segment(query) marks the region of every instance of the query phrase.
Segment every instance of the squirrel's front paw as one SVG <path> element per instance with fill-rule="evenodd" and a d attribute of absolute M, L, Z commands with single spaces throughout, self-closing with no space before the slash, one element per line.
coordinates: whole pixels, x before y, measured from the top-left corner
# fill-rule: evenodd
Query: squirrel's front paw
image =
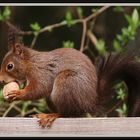
<path fill-rule="evenodd" d="M 23 93 L 19 90 L 16 90 L 8 92 L 7 96 L 6 97 L 7 100 L 11 101 L 20 99 L 20 98 L 22 94 Z"/>

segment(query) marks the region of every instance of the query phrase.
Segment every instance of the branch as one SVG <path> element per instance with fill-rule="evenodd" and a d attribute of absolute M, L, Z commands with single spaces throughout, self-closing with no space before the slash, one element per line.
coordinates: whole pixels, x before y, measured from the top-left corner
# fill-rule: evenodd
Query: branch
<path fill-rule="evenodd" d="M 22 36 L 27 35 L 32 35 L 33 33 L 33 31 L 20 31 L 19 34 L 20 35 Z M 7 20 L 6 22 L 5 20 L 6 25 L 11 28 L 16 29 L 18 28 L 15 26 Z"/>
<path fill-rule="evenodd" d="M 23 117 L 28 115 L 32 113 L 39 113 L 37 114 L 41 113 L 43 113 L 36 108 L 34 108 L 30 110 L 25 113 Z"/>
<path fill-rule="evenodd" d="M 83 25 L 83 32 L 81 42 L 80 50 L 82 53 L 84 49 L 84 45 L 86 36 L 87 24 L 84 20 Z"/>
<path fill-rule="evenodd" d="M 93 44 L 96 45 L 97 41 L 97 39 L 95 35 L 89 30 L 87 31 L 87 35 Z"/>
<path fill-rule="evenodd" d="M 98 11 L 92 14 L 85 18 L 86 21 L 88 21 L 95 18 L 101 14 L 103 12 L 109 8 L 111 6 L 105 6 L 101 8 L 98 10 Z"/>
<path fill-rule="evenodd" d="M 14 101 L 16 102 L 12 102 L 9 107 L 4 113 L 2 117 L 8 116 L 7 115 L 14 106 L 20 102 L 21 101 Z"/>
<path fill-rule="evenodd" d="M 105 6 L 101 8 L 97 11 L 98 12 L 93 13 L 87 17 L 82 19 L 74 19 L 74 23 L 76 24 L 78 23 L 82 23 L 83 25 L 83 30 L 81 42 L 80 51 L 82 52 L 84 50 L 84 46 L 86 35 L 87 26 L 87 22 L 91 20 L 92 19 L 97 19 L 95 18 L 111 6 Z M 67 25 L 67 21 L 62 21 L 62 22 L 50 25 L 48 25 L 41 29 L 40 30 L 38 33 L 38 35 L 42 33 L 51 30 L 49 29 L 53 29 Z M 18 34 L 20 35 L 24 35 L 22 36 L 27 35 L 33 35 L 34 33 L 34 31 L 22 31 Z M 35 44 L 38 36 L 34 36 L 34 37 L 31 44 L 31 47 L 32 49 Z M 15 26 L 8 21 L 4 22 L 10 27 L 15 28 Z"/>
<path fill-rule="evenodd" d="M 33 39 L 30 47 L 33 48 L 36 42 L 37 38 L 39 34 L 35 36 L 34 37 Z"/>
<path fill-rule="evenodd" d="M 60 27 L 68 25 L 67 24 L 67 22 L 66 21 L 62 21 L 62 22 L 50 25 L 47 26 L 43 28 L 38 32 L 41 33 L 51 30 L 49 29 L 52 29 Z M 80 23 L 84 22 L 83 21 L 82 19 L 75 19 L 74 22 L 75 24 Z"/>
<path fill-rule="evenodd" d="M 89 30 L 87 31 L 87 36 L 88 36 L 88 31 L 91 31 L 91 33 L 95 24 L 96 19 L 94 19 L 90 22 L 90 27 L 89 27 Z M 90 40 L 89 37 L 87 39 L 85 44 L 85 49 L 89 47 Z"/>
<path fill-rule="evenodd" d="M 97 16 L 101 14 L 103 12 L 111 6 L 105 6 L 101 8 L 96 12 L 90 15 L 84 19 L 83 20 L 83 32 L 81 44 L 80 51 L 82 52 L 84 49 L 84 44 L 86 33 L 86 28 L 84 27 L 86 26 L 88 21 L 92 19 L 92 24 L 91 22 L 92 28 L 90 25 L 90 30 L 88 30 L 87 35 L 91 40 L 94 45 L 96 45 L 97 41 L 97 40 L 94 34 L 92 34 L 91 29 L 92 29 L 95 22 Z M 88 44 L 89 41 L 88 40 L 86 44 Z M 86 47 L 88 47 L 87 45 Z M 85 22 L 85 25 L 84 24 Z"/>

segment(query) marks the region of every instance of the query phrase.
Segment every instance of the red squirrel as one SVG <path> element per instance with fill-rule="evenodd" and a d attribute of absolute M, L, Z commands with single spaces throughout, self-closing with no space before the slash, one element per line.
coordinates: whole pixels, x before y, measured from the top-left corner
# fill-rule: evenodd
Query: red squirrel
<path fill-rule="evenodd" d="M 47 52 L 42 52 L 26 47 L 18 38 L 16 31 L 11 31 L 9 37 L 9 41 L 8 46 L 9 50 L 3 59 L 1 66 L 0 77 L 0 81 L 6 83 L 16 81 L 19 85 L 25 82 L 26 84 L 25 88 L 20 90 L 12 91 L 8 94 L 9 100 L 36 100 L 42 98 L 46 98 L 50 104 L 56 111 L 52 114 L 38 114 L 34 116 L 40 118 L 39 122 L 42 127 L 48 126 L 49 127 L 56 118 L 63 117 L 79 117 L 83 116 L 87 113 L 93 114 L 99 111 L 99 106 L 101 105 L 109 98 L 113 91 L 112 86 L 115 81 L 120 80 L 125 81 L 128 87 L 129 94 L 128 98 L 129 108 L 128 116 L 140 116 L 140 65 L 133 57 L 124 55 L 110 55 L 100 63 L 98 63 L 98 69 L 85 54 L 75 49 L 69 48 L 61 48 L 57 49 Z"/>

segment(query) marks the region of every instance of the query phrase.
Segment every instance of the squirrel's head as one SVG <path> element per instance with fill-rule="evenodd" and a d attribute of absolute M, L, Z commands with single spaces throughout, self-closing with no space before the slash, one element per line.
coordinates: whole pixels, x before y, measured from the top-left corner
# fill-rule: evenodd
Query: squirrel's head
<path fill-rule="evenodd" d="M 4 55 L 3 61 L 1 65 L 0 76 L 0 82 L 4 83 L 8 83 L 14 81 L 18 82 L 19 84 L 23 83 L 26 79 L 26 72 L 24 52 L 26 48 L 24 47 L 23 43 L 17 41 L 14 34 L 13 34 L 12 38 L 10 35 L 10 42 L 8 42 L 8 48 L 9 50 L 5 56 Z"/>
<path fill-rule="evenodd" d="M 26 79 L 26 71 L 24 55 L 24 46 L 22 46 L 22 44 L 17 43 L 14 45 L 10 46 L 8 53 L 6 54 L 4 58 L 1 66 L 0 77 L 0 81 L 6 83 L 8 83 L 14 81 L 18 82 L 19 84 L 23 83 Z"/>

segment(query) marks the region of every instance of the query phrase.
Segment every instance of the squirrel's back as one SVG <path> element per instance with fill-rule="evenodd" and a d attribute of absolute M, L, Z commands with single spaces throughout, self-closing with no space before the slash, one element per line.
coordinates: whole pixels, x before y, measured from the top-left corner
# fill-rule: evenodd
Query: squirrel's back
<path fill-rule="evenodd" d="M 78 72 L 85 70 L 92 71 L 92 74 L 95 74 L 96 77 L 95 67 L 94 66 L 90 60 L 86 55 L 75 49 L 69 48 L 58 48 L 60 49 L 56 49 L 49 52 L 39 52 L 35 54 L 37 55 L 33 55 L 32 61 L 36 62 L 39 65 L 43 67 L 47 67 L 50 66 L 55 67 L 53 68 L 59 71 L 59 72 L 67 69 L 76 70 Z"/>

